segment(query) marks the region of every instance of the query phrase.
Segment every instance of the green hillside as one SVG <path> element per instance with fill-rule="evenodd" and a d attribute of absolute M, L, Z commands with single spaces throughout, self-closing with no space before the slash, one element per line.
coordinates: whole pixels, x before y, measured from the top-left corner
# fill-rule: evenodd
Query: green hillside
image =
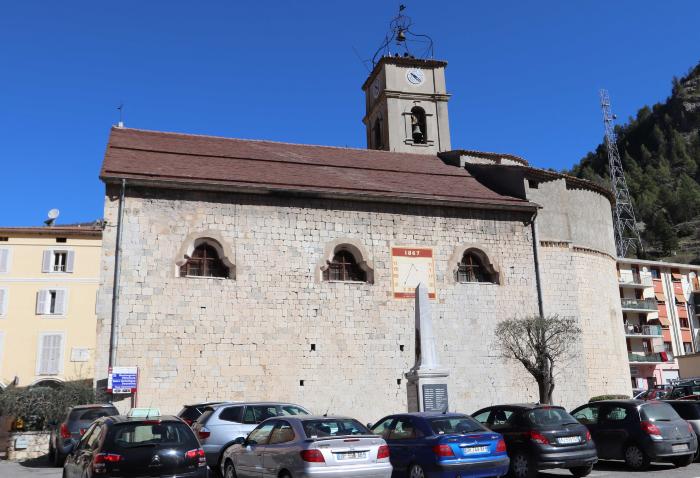
<path fill-rule="evenodd" d="M 645 106 L 638 111 L 636 118 L 630 118 L 627 124 L 617 127 L 618 145 L 640 228 L 648 259 L 664 259 L 688 263 L 700 263 L 700 63 L 682 79 L 673 78 L 671 96 L 663 103 L 656 104 L 651 107 Z M 568 173 L 609 186 L 608 161 L 606 147 L 603 142 Z"/>

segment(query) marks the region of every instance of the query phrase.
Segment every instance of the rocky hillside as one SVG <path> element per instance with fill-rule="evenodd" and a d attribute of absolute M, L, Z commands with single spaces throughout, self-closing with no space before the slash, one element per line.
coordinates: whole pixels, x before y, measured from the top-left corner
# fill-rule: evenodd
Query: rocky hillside
<path fill-rule="evenodd" d="M 700 63 L 682 79 L 673 78 L 671 95 L 665 102 L 641 108 L 635 118 L 631 118 L 627 124 L 617 127 L 618 145 L 646 251 L 646 258 L 671 260 L 677 262 L 700 263 Z M 607 152 L 603 142 L 568 173 L 609 186 Z"/>

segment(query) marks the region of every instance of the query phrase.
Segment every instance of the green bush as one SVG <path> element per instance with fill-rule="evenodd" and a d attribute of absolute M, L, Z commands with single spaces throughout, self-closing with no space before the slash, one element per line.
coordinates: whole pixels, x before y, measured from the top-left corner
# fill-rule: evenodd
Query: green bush
<path fill-rule="evenodd" d="M 44 386 L 22 387 L 10 387 L 0 392 L 0 415 L 23 419 L 25 424 L 24 430 L 37 431 L 49 429 L 53 423 L 61 422 L 69 408 L 76 405 L 98 402 L 91 380 L 82 380 L 63 383 L 55 388 Z"/>
<path fill-rule="evenodd" d="M 590 398 L 589 403 L 591 402 L 595 402 L 605 400 L 621 400 L 630 399 L 630 397 L 626 395 L 618 394 L 612 394 L 608 395 L 604 395 L 596 396 Z"/>

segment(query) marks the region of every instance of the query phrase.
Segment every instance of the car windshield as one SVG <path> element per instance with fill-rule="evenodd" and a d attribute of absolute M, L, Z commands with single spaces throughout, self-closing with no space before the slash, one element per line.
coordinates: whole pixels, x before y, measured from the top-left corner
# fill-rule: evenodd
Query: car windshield
<path fill-rule="evenodd" d="M 306 420 L 302 422 L 304 431 L 307 438 L 319 438 L 333 436 L 360 435 L 370 435 L 371 433 L 367 428 L 357 421 L 353 419 L 320 419 L 318 420 Z"/>
<path fill-rule="evenodd" d="M 700 403 L 692 401 L 689 401 L 681 403 L 676 402 L 671 405 L 681 418 L 688 420 L 700 420 Z"/>
<path fill-rule="evenodd" d="M 572 424 L 576 424 L 579 422 L 562 408 L 556 407 L 544 407 L 533 409 L 525 414 L 526 419 L 534 426 L 543 426 L 545 427 Z"/>
<path fill-rule="evenodd" d="M 681 419 L 677 412 L 669 405 L 665 403 L 649 403 L 642 406 L 640 412 L 641 419 L 645 421 L 670 421 L 681 420 Z"/>
<path fill-rule="evenodd" d="M 101 408 L 83 409 L 78 409 L 71 412 L 69 420 L 72 421 L 93 421 L 101 417 L 118 415 L 118 411 L 112 407 L 99 407 Z"/>
<path fill-rule="evenodd" d="M 472 418 L 465 416 L 458 417 L 433 418 L 428 420 L 433 431 L 436 435 L 451 434 L 462 434 L 485 431 L 484 427 Z"/>
<path fill-rule="evenodd" d="M 109 442 L 118 448 L 132 448 L 146 446 L 162 447 L 167 446 L 171 447 L 180 445 L 190 447 L 187 449 L 198 448 L 199 446 L 193 433 L 189 427 L 183 423 L 179 422 L 146 422 L 139 422 L 116 424 L 111 432 Z"/>
<path fill-rule="evenodd" d="M 305 410 L 299 407 L 291 405 L 282 405 L 279 407 L 281 411 L 280 416 L 298 415 L 308 415 L 309 413 Z"/>

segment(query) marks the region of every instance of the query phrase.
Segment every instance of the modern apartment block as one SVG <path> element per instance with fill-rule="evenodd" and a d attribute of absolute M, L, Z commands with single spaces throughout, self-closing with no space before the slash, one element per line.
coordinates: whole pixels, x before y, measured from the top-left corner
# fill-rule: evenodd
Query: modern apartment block
<path fill-rule="evenodd" d="M 623 323 L 627 344 L 632 384 L 635 388 L 646 388 L 666 383 L 679 377 L 679 370 L 677 356 L 698 352 L 698 320 L 695 314 L 694 292 L 698 291 L 698 277 L 700 273 L 700 267 L 691 265 L 629 259 L 618 259 L 618 278 L 623 316 Z"/>
<path fill-rule="evenodd" d="M 99 281 L 102 228 L 95 225 L 81 226 L 11 227 L 0 228 L 0 388 L 13 384 L 24 386 L 47 381 L 57 382 L 93 378 L 96 334 L 96 299 Z"/>

